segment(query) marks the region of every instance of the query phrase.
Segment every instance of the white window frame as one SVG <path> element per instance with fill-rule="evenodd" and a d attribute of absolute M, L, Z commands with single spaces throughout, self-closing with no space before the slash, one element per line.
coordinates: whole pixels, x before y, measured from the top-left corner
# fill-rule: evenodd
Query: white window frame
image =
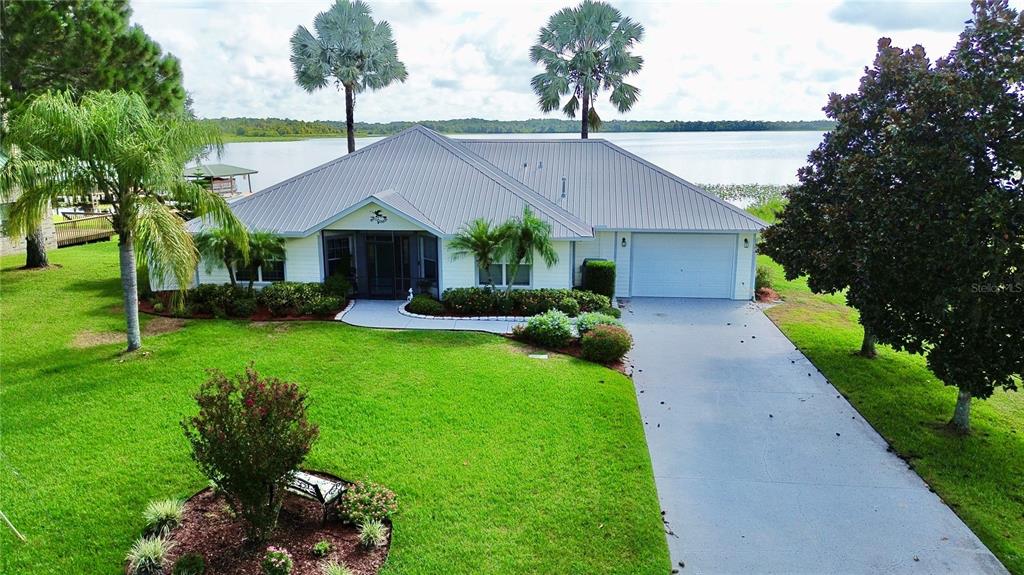
<path fill-rule="evenodd" d="M 263 266 L 259 266 L 256 270 L 256 278 L 252 281 L 259 284 L 268 283 L 272 283 L 276 281 L 287 281 L 287 266 L 286 261 L 283 257 L 282 259 L 273 261 L 280 261 L 282 264 L 283 279 L 279 280 L 263 280 Z M 250 281 L 247 279 L 238 279 L 238 273 L 240 268 L 236 267 L 235 276 L 237 281 L 244 283 Z"/>
<path fill-rule="evenodd" d="M 496 287 L 508 287 L 507 280 L 509 263 L 505 262 L 493 262 L 492 265 L 501 266 L 501 274 L 500 281 L 493 282 Z M 529 268 L 529 273 L 528 282 L 525 284 L 512 285 L 512 289 L 532 289 L 533 285 L 533 264 L 521 263 L 518 268 L 521 269 L 525 266 Z M 481 269 L 477 260 L 475 263 L 476 286 L 481 287 L 488 287 L 490 284 L 481 281 Z"/>

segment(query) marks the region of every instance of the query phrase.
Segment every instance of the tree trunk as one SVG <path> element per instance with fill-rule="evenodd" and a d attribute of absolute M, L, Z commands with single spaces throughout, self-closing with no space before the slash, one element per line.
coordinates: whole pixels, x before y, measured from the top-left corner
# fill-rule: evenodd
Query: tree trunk
<path fill-rule="evenodd" d="M 875 358 L 877 354 L 875 346 L 875 337 L 868 326 L 864 325 L 864 334 L 861 348 L 859 354 L 863 357 L 871 359 Z"/>
<path fill-rule="evenodd" d="M 970 411 L 972 396 L 971 392 L 959 388 L 958 393 L 957 401 L 952 419 L 950 423 L 954 430 L 962 434 L 966 434 L 970 432 Z"/>
<path fill-rule="evenodd" d="M 26 238 L 26 261 L 25 268 L 33 269 L 36 268 L 43 268 L 48 266 L 48 258 L 43 233 L 41 227 L 36 227 L 30 231 Z"/>
<path fill-rule="evenodd" d="M 346 123 L 347 139 L 348 153 L 355 152 L 354 118 L 354 93 L 352 88 L 346 85 L 345 88 L 346 112 Z"/>
<path fill-rule="evenodd" d="M 136 261 L 132 239 L 130 233 L 120 233 L 119 238 L 120 274 L 122 283 L 124 310 L 126 319 L 127 351 L 131 352 L 141 347 L 141 338 L 138 307 L 137 274 Z"/>
<path fill-rule="evenodd" d="M 236 287 L 236 281 L 235 272 L 233 268 L 233 262 L 229 259 L 224 259 L 223 262 L 227 271 L 229 278 L 230 285 L 233 287 Z"/>
<path fill-rule="evenodd" d="M 581 135 L 581 139 L 588 139 L 589 135 L 589 123 L 590 101 L 590 96 L 584 91 L 582 98 L 582 112 Z"/>

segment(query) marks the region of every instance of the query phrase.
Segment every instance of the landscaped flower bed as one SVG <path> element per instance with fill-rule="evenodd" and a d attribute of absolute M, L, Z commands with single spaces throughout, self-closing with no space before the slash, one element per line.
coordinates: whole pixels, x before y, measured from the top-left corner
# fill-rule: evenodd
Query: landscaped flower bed
<path fill-rule="evenodd" d="M 620 312 L 611 305 L 610 299 L 606 296 L 583 290 L 573 289 L 514 289 L 510 291 L 498 289 L 472 287 L 468 288 L 451 288 L 444 291 L 440 302 L 425 295 L 416 296 L 406 307 L 407 312 L 421 315 L 434 316 L 467 317 L 515 316 L 524 317 L 537 315 L 552 310 L 558 310 L 573 318 L 581 312 L 599 311 L 617 317 Z"/>
<path fill-rule="evenodd" d="M 612 316 L 597 312 L 586 313 L 579 316 L 574 326 L 568 315 L 558 310 L 552 310 L 532 317 L 523 325 L 517 325 L 513 330 L 513 337 L 532 344 L 606 365 L 624 372 L 623 359 L 632 346 L 632 337 L 619 320 Z"/>
<path fill-rule="evenodd" d="M 181 292 L 169 291 L 157 292 L 140 302 L 139 307 L 143 312 L 176 317 L 209 318 L 233 318 L 263 321 L 272 319 L 297 320 L 331 319 L 348 304 L 348 284 L 339 287 L 332 284 L 288 282 L 275 282 L 259 290 L 244 288 L 239 286 L 206 284 Z"/>

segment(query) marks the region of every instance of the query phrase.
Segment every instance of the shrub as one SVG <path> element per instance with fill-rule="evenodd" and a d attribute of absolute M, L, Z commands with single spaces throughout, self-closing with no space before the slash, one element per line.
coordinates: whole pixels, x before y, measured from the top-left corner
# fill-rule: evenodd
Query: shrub
<path fill-rule="evenodd" d="M 584 262 L 582 274 L 583 284 L 583 289 L 606 296 L 610 299 L 614 297 L 616 270 L 614 261 L 606 260 L 589 260 Z"/>
<path fill-rule="evenodd" d="M 580 305 L 577 300 L 567 296 L 559 302 L 556 308 L 572 318 L 580 314 Z"/>
<path fill-rule="evenodd" d="M 192 313 L 207 314 L 212 314 L 217 317 L 250 317 L 256 310 L 256 300 L 249 291 L 244 288 L 230 285 L 202 284 L 188 291 L 186 298 L 186 304 L 190 309 Z"/>
<path fill-rule="evenodd" d="M 329 561 L 324 567 L 322 571 L 323 575 L 354 575 L 353 571 L 344 564 L 334 561 Z"/>
<path fill-rule="evenodd" d="M 204 557 L 197 553 L 189 553 L 182 556 L 176 561 L 172 570 L 172 575 L 203 575 L 206 569 Z"/>
<path fill-rule="evenodd" d="M 343 496 L 339 506 L 339 512 L 342 518 L 357 525 L 373 520 L 380 521 L 389 517 L 397 511 L 397 499 L 395 493 L 381 485 L 370 482 L 357 481 L 350 486 Z"/>
<path fill-rule="evenodd" d="M 597 311 L 602 308 L 611 307 L 611 299 L 607 296 L 597 293 L 580 289 L 571 290 L 572 297 L 580 304 L 581 311 L 586 312 Z"/>
<path fill-rule="evenodd" d="M 583 357 L 588 360 L 603 363 L 611 363 L 619 360 L 632 348 L 632 339 L 628 331 L 621 327 L 610 325 L 597 325 L 581 338 L 581 349 Z"/>
<path fill-rule="evenodd" d="M 248 537 L 254 541 L 263 541 L 268 537 L 276 523 L 284 489 L 291 477 L 305 457 L 318 434 L 317 426 L 308 422 L 306 415 L 306 395 L 297 385 L 274 378 L 263 378 L 250 365 L 243 374 L 231 378 L 216 370 L 209 370 L 210 377 L 201 387 L 195 398 L 199 406 L 199 414 L 181 423 L 192 448 L 192 456 L 203 473 L 214 481 L 246 523 Z"/>
<path fill-rule="evenodd" d="M 589 312 L 580 315 L 577 319 L 576 324 L 577 333 L 581 337 L 598 325 L 611 325 L 623 327 L 622 322 L 611 316 L 598 312 Z"/>
<path fill-rule="evenodd" d="M 326 540 L 320 540 L 312 546 L 311 550 L 314 556 L 319 557 L 325 557 L 331 552 L 332 546 L 330 542 Z"/>
<path fill-rule="evenodd" d="M 530 317 L 521 333 L 524 338 L 531 342 L 544 347 L 553 348 L 562 348 L 569 344 L 573 337 L 571 321 L 565 313 L 557 310 L 552 310 L 542 314 Z"/>
<path fill-rule="evenodd" d="M 445 314 L 445 308 L 443 304 L 428 295 L 422 294 L 415 296 L 406 306 L 406 310 L 412 313 L 424 315 L 438 316 Z"/>
<path fill-rule="evenodd" d="M 262 572 L 266 575 L 289 575 L 293 568 L 294 562 L 289 552 L 282 548 L 271 546 L 268 549 L 261 563 Z"/>
<path fill-rule="evenodd" d="M 359 524 L 358 532 L 360 544 L 365 548 L 370 548 L 381 547 L 387 543 L 387 528 L 381 521 L 375 520 L 369 520 Z"/>
<path fill-rule="evenodd" d="M 763 265 L 758 265 L 756 269 L 755 284 L 755 291 L 764 288 L 773 288 L 772 274 L 771 269 Z"/>
<path fill-rule="evenodd" d="M 155 537 L 141 537 L 134 542 L 126 557 L 128 564 L 128 574 L 133 575 L 162 575 L 167 554 L 174 548 L 175 543 L 159 535 Z"/>
<path fill-rule="evenodd" d="M 449 288 L 442 294 L 442 300 L 449 310 L 458 315 L 489 315 L 496 306 L 496 292 L 489 288 Z"/>
<path fill-rule="evenodd" d="M 145 533 L 149 535 L 166 535 L 177 526 L 180 524 L 183 512 L 183 502 L 173 499 L 166 499 L 164 500 L 153 501 L 148 504 L 143 514 L 145 522 Z"/>
<path fill-rule="evenodd" d="M 300 313 L 304 315 L 322 316 L 339 310 L 342 306 L 342 300 L 334 296 L 321 296 L 304 303 L 300 309 Z"/>
<path fill-rule="evenodd" d="M 323 284 L 325 293 L 332 296 L 342 299 L 347 299 L 351 289 L 351 285 L 349 279 L 343 275 L 336 274 L 326 278 Z"/>
<path fill-rule="evenodd" d="M 331 290 L 326 284 L 293 282 L 275 282 L 261 289 L 258 295 L 258 302 L 264 306 L 275 316 L 296 315 L 324 315 L 341 307 L 344 298 L 332 295 Z"/>
<path fill-rule="evenodd" d="M 258 306 L 256 298 L 251 295 L 233 301 L 231 306 L 229 309 L 229 314 L 231 317 L 242 318 L 247 318 L 256 313 Z"/>
<path fill-rule="evenodd" d="M 602 314 L 610 316 L 617 319 L 621 318 L 621 311 L 618 307 L 610 306 L 608 307 L 603 307 L 596 310 L 595 311 Z"/>
<path fill-rule="evenodd" d="M 165 311 L 165 307 L 162 301 L 157 301 L 153 303 L 153 308 L 154 312 L 158 313 L 162 313 Z"/>

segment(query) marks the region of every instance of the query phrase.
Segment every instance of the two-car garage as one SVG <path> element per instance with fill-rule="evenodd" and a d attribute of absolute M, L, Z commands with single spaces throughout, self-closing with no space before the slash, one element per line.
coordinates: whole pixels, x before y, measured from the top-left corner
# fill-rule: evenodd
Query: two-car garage
<path fill-rule="evenodd" d="M 738 234 L 699 234 L 633 233 L 632 238 L 631 295 L 637 297 L 734 298 L 737 268 L 737 253 L 739 238 Z"/>

